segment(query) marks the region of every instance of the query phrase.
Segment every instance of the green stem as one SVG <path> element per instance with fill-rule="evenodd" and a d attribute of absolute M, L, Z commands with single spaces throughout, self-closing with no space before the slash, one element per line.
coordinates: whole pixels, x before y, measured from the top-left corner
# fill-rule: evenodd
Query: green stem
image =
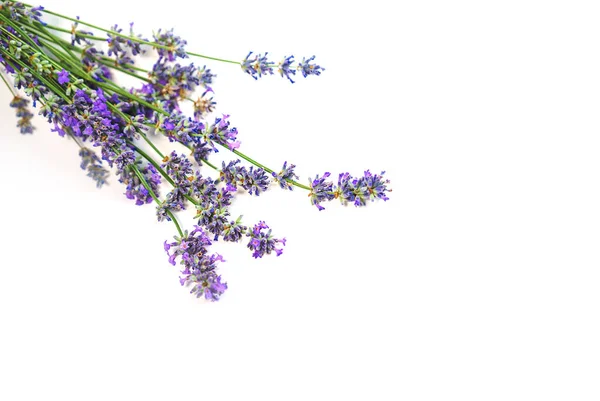
<path fill-rule="evenodd" d="M 168 46 L 161 45 L 157 43 L 148 41 L 103 28 L 92 24 L 51 11 L 44 9 L 43 12 L 52 15 L 93 28 L 110 34 L 114 36 L 119 36 L 138 43 L 148 45 L 152 47 L 167 50 L 175 50 Z M 202 58 L 240 65 L 240 62 L 236 61 L 213 57 L 191 52 L 186 52 L 187 55 Z M 65 29 L 47 25 L 48 28 L 52 29 L 59 28 L 55 30 L 63 32 L 71 33 L 71 31 Z M 76 33 L 76 35 L 96 40 L 100 38 L 94 36 Z M 21 3 L 28 7 L 32 5 Z"/>
<path fill-rule="evenodd" d="M 92 35 L 81 33 L 75 32 L 76 36 L 99 41 L 106 42 L 106 38 L 103 38 Z M 72 30 L 67 29 L 48 24 L 45 26 L 55 31 L 64 32 L 64 33 L 73 34 Z M 52 13 L 47 12 L 51 15 Z M 86 24 L 81 23 L 84 25 Z"/>
<path fill-rule="evenodd" d="M 148 107 L 154 111 L 168 116 L 170 114 L 150 104 L 124 90 L 113 83 L 109 82 L 110 86 L 112 87 L 113 91 Z M 263 169 L 269 173 L 273 173 L 274 171 L 252 159 L 248 156 L 234 149 L 230 149 L 228 146 L 219 144 L 221 146 L 231 151 L 238 156 L 254 165 Z M 134 38 L 111 31 L 108 31 L 98 27 L 80 22 L 85 25 L 127 38 L 132 40 L 138 38 Z M 289 179 L 286 181 L 297 187 L 310 191 L 310 187 Z M 218 168 L 207 161 L 203 160 L 209 166 L 218 171 Z M 160 153 L 148 139 L 144 137 L 145 140 L 160 154 Z M 106 83 L 95 83 L 104 88 L 107 88 Z M 74 19 L 60 15 L 53 14 L 74 21 L 78 21 Z M 134 77 L 142 78 L 133 73 L 128 74 Z M 92 78 L 86 73 L 88 81 Z M 118 113 L 123 114 L 121 111 L 115 108 Z M 139 43 L 145 42 L 144 40 Z"/>
<path fill-rule="evenodd" d="M 138 153 L 145 159 L 154 166 L 161 175 L 174 187 L 176 186 L 175 182 L 171 179 L 169 175 L 165 172 L 159 164 L 147 154 L 136 145 L 128 140 L 128 144 L 134 148 L 137 153 Z"/>
<path fill-rule="evenodd" d="M 263 165 L 257 162 L 241 152 L 240 152 L 236 149 L 231 150 L 232 152 L 245 160 L 256 166 L 261 168 L 269 173 L 273 173 L 274 171 Z M 295 181 L 290 179 L 286 181 L 297 187 L 305 189 L 310 191 L 310 187 L 306 186 Z M 220 146 L 225 147 L 225 148 L 230 149 L 229 148 L 223 145 Z"/>
<path fill-rule="evenodd" d="M 203 159 L 201 159 L 203 163 L 207 164 L 210 167 L 219 172 L 221 171 L 221 170 L 207 160 Z"/>
<path fill-rule="evenodd" d="M 38 28 L 41 29 L 44 34 L 50 37 L 51 41 L 55 43 L 62 49 L 63 49 L 65 54 L 67 55 L 76 62 L 79 63 L 80 61 L 77 57 L 72 54 L 60 41 L 58 41 L 56 36 L 51 34 L 43 25 L 39 24 Z"/>
<path fill-rule="evenodd" d="M 6 62 L 14 68 L 13 64 L 8 59 L 10 58 L 23 68 L 28 68 L 32 75 L 45 84 L 55 93 L 62 97 L 67 103 L 71 103 L 71 101 L 64 93 L 61 88 L 55 87 L 52 83 L 47 81 L 43 76 L 39 74 L 34 70 L 30 68 L 24 63 L 17 59 L 15 59 L 3 49 L 0 47 L 0 53 L 4 54 L 7 57 Z M 140 180 L 142 184 L 148 191 L 157 204 L 161 205 L 162 204 L 158 198 L 154 193 L 139 170 L 134 166 L 132 166 L 133 170 Z M 179 224 L 171 211 L 167 211 L 167 214 L 175 225 L 180 235 L 183 236 L 183 233 Z M 8 34 L 11 33 L 0 27 L 1 30 Z M 120 110 L 116 109 L 119 113 Z"/>
<path fill-rule="evenodd" d="M 12 93 L 13 97 L 17 97 L 17 95 L 13 89 L 9 84 L 8 82 L 2 73 L 0 73 L 0 77 L 5 84 L 6 86 L 9 90 Z"/>
<path fill-rule="evenodd" d="M 193 56 L 212 60 L 217 61 L 229 63 L 240 65 L 240 62 L 225 59 L 217 58 L 213 57 L 199 54 L 191 52 L 186 52 L 189 56 Z"/>
<path fill-rule="evenodd" d="M 6 57 L 10 57 L 14 62 L 18 64 L 23 68 L 27 68 L 33 76 L 43 83 L 50 89 L 57 94 L 63 98 L 66 102 L 71 103 L 70 99 L 52 83 L 45 79 L 46 78 L 39 74 L 34 70 L 30 68 L 24 63 L 20 60 L 14 58 L 9 54 L 4 51 L 5 50 L 0 49 L 0 53 L 4 54 Z M 14 68 L 14 67 L 7 59 L 6 61 Z"/>
<path fill-rule="evenodd" d="M 151 196 L 158 205 L 162 205 L 162 202 L 158 198 L 147 182 L 143 175 L 135 165 L 130 166 L 139 179 L 142 184 L 148 191 Z M 180 226 L 175 217 L 171 211 L 167 210 L 166 212 L 170 219 L 173 221 L 180 236 L 184 236 Z"/>

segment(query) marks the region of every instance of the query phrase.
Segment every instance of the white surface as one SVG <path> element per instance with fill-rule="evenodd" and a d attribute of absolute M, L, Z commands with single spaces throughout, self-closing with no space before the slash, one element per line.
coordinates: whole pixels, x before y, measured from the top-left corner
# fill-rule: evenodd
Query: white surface
<path fill-rule="evenodd" d="M 161 243 L 174 234 L 171 224 L 155 222 L 153 206 L 137 207 L 121 195 L 123 188 L 113 177 L 110 186 L 99 191 L 80 169 L 76 146 L 50 132 L 39 118 L 34 137 L 18 134 L 6 90 L 0 90 L 0 189 L 2 249 L 0 256 L 0 400 L 352 400 L 599 400 L 600 214 L 598 116 L 600 96 L 597 10 L 593 1 L 407 2 L 282 3 L 278 1 L 154 2 L 105 1 L 96 5 L 62 1 L 43 4 L 49 8 L 105 26 L 135 20 L 138 29 L 149 34 L 152 29 L 173 27 L 189 41 L 189 49 L 224 58 L 242 58 L 250 51 L 316 56 L 327 72 L 292 85 L 276 76 L 255 82 L 232 65 L 209 63 L 218 76 L 214 86 L 219 111 L 230 113 L 246 153 L 275 168 L 285 159 L 296 163 L 302 179 L 324 171 L 387 170 L 393 189 L 390 202 L 371 204 L 363 210 L 331 204 L 319 214 L 302 192 L 273 191 L 258 198 L 240 198 L 232 208 L 252 221 L 263 219 L 289 240 L 284 255 L 255 261 L 242 245 L 219 246 L 227 261 L 221 268 L 230 288 L 219 304 L 200 303 L 179 286 L 177 269 L 168 264 Z"/>

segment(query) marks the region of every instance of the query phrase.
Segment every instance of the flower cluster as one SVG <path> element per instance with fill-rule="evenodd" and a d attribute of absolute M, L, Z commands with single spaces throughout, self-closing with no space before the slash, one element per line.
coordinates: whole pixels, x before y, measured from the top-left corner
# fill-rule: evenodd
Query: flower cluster
<path fill-rule="evenodd" d="M 16 95 L 10 103 L 10 107 L 15 108 L 16 110 L 16 116 L 18 117 L 17 126 L 19 129 L 21 134 L 32 134 L 35 128 L 33 126 L 31 122 L 33 115 L 29 110 L 28 106 L 29 104 L 29 100 L 22 98 Z"/>
<path fill-rule="evenodd" d="M 282 189 L 286 189 L 293 190 L 293 186 L 289 182 L 299 178 L 294 172 L 295 165 L 293 164 L 287 165 L 287 161 L 285 161 L 281 170 L 279 173 L 272 172 L 272 177 L 273 175 L 275 181 L 279 184 Z"/>
<path fill-rule="evenodd" d="M 135 200 L 136 205 L 142 205 L 152 203 L 153 199 L 151 192 L 156 196 L 159 196 L 159 186 L 161 182 L 161 178 L 154 166 L 147 164 L 146 166 L 140 167 L 140 163 L 136 163 L 135 169 L 133 165 L 118 171 L 119 182 L 126 185 L 126 189 L 125 194 L 128 199 Z"/>
<path fill-rule="evenodd" d="M 180 281 L 181 285 L 192 285 L 191 293 L 199 297 L 203 296 L 208 300 L 214 301 L 218 300 L 227 289 L 227 284 L 221 281 L 221 276 L 216 273 L 217 262 L 225 262 L 221 255 L 215 254 L 209 255 L 207 248 L 211 243 L 209 238 L 201 227 L 195 226 L 194 230 L 189 233 L 187 231 L 180 237 L 176 236 L 174 242 L 168 243 L 165 240 L 164 248 L 169 256 L 169 261 L 172 265 L 176 266 L 176 259 L 180 258 L 180 263 L 183 267 L 181 274 Z"/>
<path fill-rule="evenodd" d="M 108 176 L 110 175 L 110 172 L 103 167 L 102 162 L 96 155 L 93 151 L 83 146 L 80 150 L 79 155 L 82 159 L 80 166 L 82 169 L 87 171 L 87 176 L 91 178 L 95 181 L 98 188 L 102 187 L 102 185 L 106 184 Z"/>
<path fill-rule="evenodd" d="M 384 171 L 380 174 L 374 174 L 367 170 L 362 177 L 355 178 L 348 173 L 343 173 L 339 174 L 337 187 L 330 181 L 325 180 L 331 175 L 327 171 L 321 178 L 317 175 L 315 179 L 310 181 L 310 195 L 311 203 L 321 210 L 325 209 L 320 203 L 335 199 L 339 199 L 344 206 L 351 202 L 356 206 L 365 206 L 367 200 L 373 201 L 376 199 L 388 200 L 386 193 L 392 191 L 387 186 L 389 180 L 383 180 Z"/>
<path fill-rule="evenodd" d="M 133 22 L 130 26 L 129 39 L 120 33 L 123 31 L 115 24 L 111 29 L 112 32 L 107 33 L 108 50 L 107 54 L 109 57 L 114 55 L 114 61 L 115 65 L 126 69 L 131 65 L 134 64 L 133 56 L 144 53 L 140 43 L 130 39 L 136 37 L 133 32 Z M 137 39 L 141 39 L 141 35 L 137 35 Z"/>
<path fill-rule="evenodd" d="M 315 59 L 315 55 L 309 58 L 304 58 L 296 67 L 293 55 L 285 57 L 277 64 L 267 59 L 268 52 L 263 55 L 259 54 L 252 56 L 253 52 L 249 52 L 245 59 L 241 63 L 242 70 L 256 80 L 264 75 L 273 75 L 276 66 L 280 75 L 288 79 L 292 83 L 296 82 L 292 78 L 298 70 L 305 78 L 310 75 L 320 75 L 325 69 L 314 63 L 310 63 Z"/>
<path fill-rule="evenodd" d="M 220 177 L 221 181 L 225 182 L 233 190 L 237 190 L 238 186 L 249 192 L 249 194 L 258 196 L 269 188 L 271 182 L 268 175 L 265 170 L 260 167 L 256 168 L 252 166 L 248 169 L 244 166 L 240 165 L 241 161 L 239 159 L 230 162 L 226 165 L 223 161 Z"/>
<path fill-rule="evenodd" d="M 180 284 L 189 286 L 195 295 L 213 301 L 219 300 L 228 287 L 217 272 L 218 262 L 224 262 L 222 256 L 210 253 L 207 248 L 215 241 L 244 243 L 254 258 L 282 254 L 287 239 L 274 236 L 269 226 L 262 220 L 253 225 L 246 225 L 240 217 L 232 219 L 230 208 L 239 191 L 258 196 L 274 185 L 290 191 L 295 187 L 308 191 L 311 203 L 322 211 L 321 203 L 337 198 L 344 204 L 365 205 L 367 200 L 387 199 L 389 181 L 367 170 L 362 177 L 353 177 L 346 173 L 340 174 L 336 185 L 329 180 L 330 172 L 311 180 L 308 187 L 297 182 L 296 166 L 286 161 L 277 173 L 240 152 L 238 132 L 228 114 L 210 117 L 217 107 L 212 86 L 216 76 L 208 66 L 199 67 L 187 60 L 191 55 L 240 65 L 243 71 L 255 79 L 277 73 L 293 83 L 297 76 L 319 75 L 325 70 L 314 62 L 315 56 L 296 62 L 293 56 L 285 56 L 278 64 L 269 60 L 267 55 L 250 53 L 240 62 L 199 55 L 185 51 L 186 41 L 169 30 L 157 30 L 149 40 L 133 33 L 133 23 L 126 32 L 116 24 L 105 30 L 76 19 L 72 20 L 70 31 L 45 24 L 42 17 L 49 11 L 17 2 L 0 0 L 0 72 L 0 76 L 15 96 L 10 105 L 16 112 L 20 133 L 31 134 L 34 130 L 29 102 L 50 125 L 53 132 L 73 140 L 79 147 L 82 168 L 99 188 L 108 182 L 109 171 L 105 166 L 114 168 L 119 182 L 125 186 L 124 195 L 140 206 L 155 202 L 157 220 L 173 222 L 179 234 L 174 241 L 163 244 L 171 264 L 181 264 Z M 188 149 L 185 153 L 172 151 L 165 156 L 152 140 L 155 135 L 163 135 L 174 145 Z M 181 229 L 177 213 L 189 207 L 196 211 L 192 232 Z M 155 62 L 148 71 L 136 65 L 137 57 L 153 49 L 157 52 Z M 114 71 L 123 72 L 140 81 L 133 88 L 121 87 L 114 80 Z M 241 158 L 216 166 L 208 159 L 218 151 L 230 152 Z M 105 32 L 105 39 L 91 31 L 79 29 L 81 24 Z M 70 41 L 60 37 L 55 30 L 71 33 Z M 216 169 L 216 178 L 211 178 L 204 169 Z M 191 105 L 192 115 L 185 115 L 186 105 Z"/>
<path fill-rule="evenodd" d="M 170 61 L 174 61 L 176 57 L 183 58 L 188 57 L 184 47 L 188 42 L 173 34 L 173 29 L 165 31 L 164 34 L 160 28 L 156 33 L 153 34 L 155 44 L 160 45 L 155 48 L 161 59 L 165 58 Z"/>
<path fill-rule="evenodd" d="M 250 239 L 247 245 L 248 248 L 253 251 L 252 257 L 256 258 L 260 258 L 267 254 L 269 254 L 274 251 L 278 257 L 283 253 L 282 248 L 277 248 L 277 246 L 280 242 L 284 247 L 286 243 L 286 238 L 278 239 L 274 238 L 271 234 L 271 229 L 266 225 L 264 221 L 261 221 L 254 226 L 252 230 L 248 230 L 247 235 Z"/>

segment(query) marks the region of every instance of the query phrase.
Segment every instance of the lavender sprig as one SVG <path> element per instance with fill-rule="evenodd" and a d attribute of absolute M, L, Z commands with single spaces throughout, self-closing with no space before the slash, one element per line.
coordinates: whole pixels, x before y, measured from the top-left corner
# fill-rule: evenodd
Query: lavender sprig
<path fill-rule="evenodd" d="M 222 114 L 211 122 L 206 120 L 217 108 L 212 85 L 216 76 L 211 69 L 184 62 L 190 56 L 240 65 L 243 71 L 256 80 L 275 71 L 293 83 L 296 76 L 320 75 L 324 69 L 314 62 L 314 56 L 297 63 L 292 56 L 285 56 L 278 64 L 269 60 L 267 55 L 250 53 L 240 62 L 202 55 L 185 50 L 186 41 L 171 30 L 157 30 L 150 41 L 133 33 L 132 23 L 128 34 L 116 25 L 106 29 L 38 7 L 15 2 L 0 1 L 0 64 L 12 79 L 12 84 L 0 74 L 13 96 L 10 106 L 15 108 L 21 133 L 32 134 L 34 116 L 21 92 L 31 99 L 33 108 L 40 104 L 39 113 L 61 137 L 70 136 L 80 147 L 81 166 L 100 188 L 106 183 L 109 173 L 104 164 L 115 169 L 119 180 L 125 187 L 124 195 L 139 205 L 155 202 L 158 220 L 172 221 L 179 233 L 174 242 L 164 244 L 170 262 L 182 264 L 180 284 L 190 286 L 192 293 L 212 301 L 218 300 L 228 287 L 217 272 L 222 256 L 208 253 L 212 241 L 241 242 L 245 239 L 255 259 L 271 254 L 281 255 L 287 239 L 276 238 L 263 220 L 249 228 L 240 218 L 232 221 L 230 208 L 239 192 L 245 191 L 251 195 L 260 195 L 275 183 L 282 189 L 292 190 L 294 186 L 309 191 L 310 202 L 322 211 L 324 202 L 337 198 L 344 204 L 365 205 L 368 200 L 387 199 L 389 180 L 367 170 L 362 177 L 353 177 L 346 173 L 339 174 L 337 186 L 329 180 L 329 172 L 310 180 L 308 186 L 297 182 L 296 166 L 286 161 L 280 171 L 276 172 L 239 151 L 238 132 L 228 114 Z M 153 141 L 154 135 L 163 135 L 188 149 L 190 155 L 173 151 L 165 156 Z M 175 214 L 191 204 L 197 212 L 193 232 L 183 231 Z M 149 71 L 136 66 L 136 57 L 150 49 L 156 50 L 157 60 Z M 239 158 L 218 168 L 208 159 L 219 150 L 231 151 Z M 140 85 L 133 88 L 123 88 L 113 81 L 113 70 L 140 80 Z M 73 22 L 70 29 L 49 25 L 42 18 L 45 13 Z M 218 179 L 213 179 L 199 169 L 206 166 L 218 171 Z M 183 102 L 192 102 L 192 116 L 184 114 Z M 54 31 L 70 33 L 70 41 L 57 36 Z M 141 148 L 141 143 L 151 148 L 153 156 Z M 203 92 L 194 100 L 194 93 L 199 87 Z M 161 197 L 161 183 L 169 187 Z M 89 27 L 91 31 L 79 30 L 80 24 Z M 99 157 L 86 144 L 98 149 Z M 96 35 L 92 30 L 104 32 L 106 36 Z"/>

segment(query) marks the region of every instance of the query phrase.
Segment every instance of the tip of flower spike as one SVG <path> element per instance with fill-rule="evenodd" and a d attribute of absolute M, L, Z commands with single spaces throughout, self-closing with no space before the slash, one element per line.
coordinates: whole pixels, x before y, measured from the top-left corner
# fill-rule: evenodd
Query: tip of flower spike
<path fill-rule="evenodd" d="M 315 59 L 315 55 L 309 58 L 304 57 L 303 60 L 295 66 L 294 56 L 286 56 L 277 64 L 267 59 L 268 52 L 263 55 L 259 54 L 252 56 L 252 50 L 240 64 L 242 70 L 256 80 L 264 75 L 273 75 L 273 70 L 276 66 L 280 76 L 288 79 L 291 83 L 295 83 L 291 76 L 295 76 L 296 72 L 300 71 L 305 78 L 310 75 L 319 75 L 326 69 L 314 63 L 310 63 Z"/>

